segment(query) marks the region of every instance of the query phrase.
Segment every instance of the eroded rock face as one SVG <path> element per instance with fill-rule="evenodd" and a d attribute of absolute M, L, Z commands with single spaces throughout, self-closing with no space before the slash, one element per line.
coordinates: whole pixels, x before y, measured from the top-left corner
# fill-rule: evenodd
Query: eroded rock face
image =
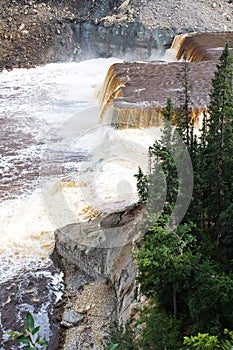
<path fill-rule="evenodd" d="M 14 67 L 29 67 L 52 62 L 76 60 L 94 57 L 108 57 L 112 55 L 128 59 L 147 59 L 152 54 L 161 54 L 166 47 L 170 46 L 173 38 L 179 33 L 206 31 L 233 31 L 233 25 L 231 20 L 232 12 L 232 4 L 225 0 L 208 1 L 198 0 L 191 2 L 187 0 L 170 0 L 165 2 L 160 0 L 78 0 L 0 0 L 0 36 L 1 40 L 0 55 L 0 69 L 10 69 Z"/>
<path fill-rule="evenodd" d="M 74 56 L 76 60 L 85 58 L 96 57 L 121 57 L 127 59 L 134 60 L 141 59 L 146 60 L 153 55 L 159 56 L 164 54 L 165 50 L 170 46 L 174 37 L 174 31 L 170 29 L 166 29 L 148 28 L 140 23 L 136 22 L 128 22 L 126 21 L 122 23 L 114 22 L 101 22 L 96 24 L 92 21 L 87 21 L 86 23 L 78 22 L 73 25 L 74 36 L 75 42 L 79 44 L 79 49 Z M 105 23 L 111 23 L 108 25 Z"/>
<path fill-rule="evenodd" d="M 135 299 L 135 288 L 136 268 L 133 264 L 133 259 L 131 253 L 135 240 L 139 238 L 139 231 L 138 227 L 142 214 L 142 208 L 138 206 L 133 206 L 123 211 L 110 214 L 103 214 L 98 218 L 92 221 L 69 225 L 61 229 L 56 230 L 55 235 L 55 239 L 56 243 L 55 248 L 56 252 L 66 259 L 67 263 L 75 265 L 93 278 L 95 282 L 102 283 L 107 280 L 112 284 L 115 290 L 117 303 L 116 308 L 117 316 L 120 321 L 126 321 L 129 316 L 129 309 L 130 305 Z"/>

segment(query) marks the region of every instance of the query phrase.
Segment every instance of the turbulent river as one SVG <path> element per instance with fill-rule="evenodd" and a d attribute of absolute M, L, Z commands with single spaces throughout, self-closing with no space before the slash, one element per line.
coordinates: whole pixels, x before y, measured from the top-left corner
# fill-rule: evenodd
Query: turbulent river
<path fill-rule="evenodd" d="M 41 164 L 49 147 L 54 144 L 61 146 L 59 152 L 63 152 L 63 159 L 67 166 L 75 162 L 75 152 L 66 151 L 66 146 L 62 144 L 63 138 L 58 136 L 59 128 L 66 127 L 65 123 L 76 116 L 80 112 L 89 108 L 96 103 L 98 90 L 109 66 L 114 60 L 104 60 L 100 59 L 78 63 L 52 64 L 32 69 L 16 69 L 10 72 L 5 72 L 0 75 L 1 134 L 0 145 L 1 156 L 0 165 L 0 195 L 1 199 L 0 214 L 1 219 L 0 226 L 0 251 L 1 281 L 4 281 L 14 275 L 24 266 L 40 262 L 44 264 L 47 256 L 53 245 L 53 231 L 56 227 L 52 219 L 48 214 L 42 193 Z M 93 115 L 91 121 L 86 121 L 87 128 L 98 124 L 98 115 Z M 82 119 L 79 132 L 83 132 L 85 128 L 85 120 Z M 51 169 L 51 178 L 55 175 Z M 58 174 L 62 178 L 62 173 Z"/>
<path fill-rule="evenodd" d="M 97 59 L 76 63 L 51 64 L 31 69 L 18 69 L 0 74 L 0 123 L 1 127 L 0 150 L 1 154 L 0 165 L 0 270 L 0 283 L 6 288 L 8 281 L 16 280 L 19 275 L 45 270 L 44 274 L 49 278 L 54 294 L 53 303 L 61 296 L 60 285 L 62 277 L 59 272 L 46 270 L 50 264 L 49 255 L 53 248 L 54 240 L 53 233 L 55 229 L 77 221 L 94 218 L 100 211 L 122 207 L 137 200 L 135 175 L 139 164 L 146 170 L 148 146 L 153 143 L 157 130 L 133 129 L 117 130 L 112 127 L 110 116 L 100 124 L 99 119 L 101 108 L 99 103 L 104 79 L 111 64 L 121 60 L 112 59 Z M 3 315 L 0 324 L 4 335 L 8 327 L 3 325 Z M 2 307 L 9 303 L 3 295 Z M 26 288 L 22 283 L 21 289 Z M 34 311 L 31 305 L 29 310 Z"/>

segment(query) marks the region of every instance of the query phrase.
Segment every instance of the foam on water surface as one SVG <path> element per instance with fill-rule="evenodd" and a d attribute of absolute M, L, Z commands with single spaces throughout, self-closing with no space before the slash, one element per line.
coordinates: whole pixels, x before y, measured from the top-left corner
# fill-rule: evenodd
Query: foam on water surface
<path fill-rule="evenodd" d="M 52 64 L 31 69 L 16 69 L 10 72 L 4 72 L 0 74 L 0 108 L 2 112 L 0 119 L 1 130 L 0 145 L 0 196 L 1 200 L 0 207 L 0 247 L 1 279 L 5 280 L 11 277 L 21 269 L 37 264 L 46 265 L 46 258 L 53 247 L 53 232 L 56 228 L 49 217 L 40 188 L 40 173 L 39 168 L 48 144 L 52 141 L 62 145 L 62 136 L 57 139 L 57 131 L 65 121 L 75 117 L 78 112 L 87 108 L 97 101 L 97 92 L 103 81 L 109 66 L 113 63 L 120 60 L 112 58 L 91 60 L 79 63 L 70 63 Z M 98 121 L 98 115 L 94 115 L 92 121 L 86 121 L 87 128 Z M 67 164 L 72 160 L 72 152 L 68 155 Z M 85 129 L 85 120 L 81 128 Z"/>
<path fill-rule="evenodd" d="M 117 210 L 137 201 L 136 175 L 139 164 L 146 173 L 147 169 L 148 146 L 153 144 L 155 138 L 159 136 L 159 128 L 149 129 L 135 129 L 117 130 L 111 127 L 111 123 L 99 124 L 100 109 L 97 96 L 110 65 L 121 60 L 113 59 L 97 59 L 78 63 L 52 64 L 27 70 L 18 69 L 0 74 L 0 107 L 4 113 L 0 120 L 2 124 L 0 146 L 1 155 L 0 166 L 0 194 L 2 200 L 0 206 L 0 258 L 1 272 L 0 281 L 5 281 L 24 269 L 26 270 L 36 266 L 45 267 L 49 262 L 49 253 L 53 250 L 54 238 L 53 233 L 55 229 L 78 221 L 93 218 L 104 210 Z"/>

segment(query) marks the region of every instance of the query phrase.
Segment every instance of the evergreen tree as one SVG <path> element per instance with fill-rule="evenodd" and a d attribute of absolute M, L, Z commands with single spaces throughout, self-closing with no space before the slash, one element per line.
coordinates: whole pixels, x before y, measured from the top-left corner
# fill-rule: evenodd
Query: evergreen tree
<path fill-rule="evenodd" d="M 150 210 L 156 210 L 156 205 L 160 205 L 160 209 L 163 209 L 163 212 L 170 215 L 176 200 L 178 189 L 178 176 L 174 157 L 175 139 L 173 123 L 174 111 L 174 107 L 170 98 L 168 97 L 166 107 L 162 111 L 164 118 L 164 126 L 160 140 L 156 140 L 152 147 L 150 147 L 151 163 L 152 171 L 149 180 L 149 199 L 152 205 L 149 204 Z M 162 201 L 164 206 L 161 208 Z"/>
<path fill-rule="evenodd" d="M 177 135 L 172 128 L 171 117 L 173 111 L 171 100 L 167 100 L 167 105 L 164 111 L 165 121 L 165 128 L 160 141 L 156 141 L 150 149 L 151 174 L 148 178 L 148 193 L 152 203 L 154 198 L 161 196 L 159 189 L 163 185 L 161 181 L 155 181 L 162 170 L 167 184 L 167 192 L 162 215 L 153 216 L 153 205 L 149 206 L 150 221 L 145 221 L 147 226 L 145 235 L 138 244 L 135 252 L 136 262 L 139 270 L 138 279 L 141 284 L 141 290 L 152 302 L 152 306 L 143 320 L 145 324 L 142 337 L 144 349 L 148 346 L 155 349 L 159 348 L 178 349 L 177 331 L 181 336 L 204 332 L 218 336 L 223 333 L 224 328 L 232 329 L 233 309 L 233 178 L 233 92 L 232 88 L 233 70 L 232 66 L 233 60 L 227 44 L 221 56 L 212 83 L 211 97 L 208 115 L 204 113 L 203 126 L 199 140 L 195 135 L 193 124 L 188 122 L 187 114 L 188 108 L 183 110 L 183 116 L 179 114 L 178 128 L 189 151 L 192 160 L 194 173 L 194 189 L 191 205 L 182 222 L 176 229 L 172 229 L 168 223 L 169 217 L 174 210 L 176 198 L 179 194 L 180 181 L 178 178 L 177 159 L 182 160 L 182 151 Z M 176 331 L 166 344 L 162 333 L 171 332 L 171 324 Z M 170 152 L 175 146 L 176 152 Z M 179 123 L 184 120 L 189 123 Z M 189 174 L 187 169 L 186 179 Z"/>
<path fill-rule="evenodd" d="M 147 200 L 148 196 L 148 189 L 147 176 L 143 174 L 141 167 L 138 168 L 138 173 L 134 175 L 136 177 L 137 181 L 137 189 L 139 197 L 139 201 L 141 202 L 145 202 Z"/>
<path fill-rule="evenodd" d="M 220 62 L 217 67 L 212 83 L 212 88 L 210 96 L 209 117 L 207 123 L 206 147 L 204 163 L 205 187 L 206 188 L 205 205 L 208 223 L 215 231 L 220 229 L 218 226 L 220 215 L 224 211 L 232 204 L 233 194 L 233 164 L 232 160 L 233 148 L 233 91 L 232 87 L 233 73 L 233 58 L 231 53 L 227 44 L 220 58 Z M 221 232 L 215 232 L 215 238 L 217 242 L 221 238 Z"/>
<path fill-rule="evenodd" d="M 189 80 L 189 74 L 190 68 L 188 64 L 188 62 L 185 54 L 184 59 L 184 61 L 181 66 L 181 72 L 182 73 L 178 74 L 178 79 L 181 81 L 182 87 L 180 94 L 180 106 L 178 111 L 177 112 L 176 125 L 177 123 L 177 129 L 179 133 L 188 148 L 190 145 L 190 129 L 191 125 L 190 124 L 191 120 L 190 109 L 190 102 L 191 86 Z"/>
<path fill-rule="evenodd" d="M 190 141 L 189 153 L 191 158 L 193 169 L 194 184 L 192 198 L 191 202 L 185 217 L 185 221 L 192 221 L 196 226 L 196 234 L 200 239 L 203 232 L 205 218 L 204 199 L 206 195 L 206 190 L 204 182 L 203 170 L 204 166 L 206 151 L 206 135 L 207 131 L 206 126 L 207 115 L 204 111 L 203 120 L 203 125 L 200 131 L 201 134 L 199 138 L 197 136 L 194 132 L 194 123 L 191 124 Z"/>

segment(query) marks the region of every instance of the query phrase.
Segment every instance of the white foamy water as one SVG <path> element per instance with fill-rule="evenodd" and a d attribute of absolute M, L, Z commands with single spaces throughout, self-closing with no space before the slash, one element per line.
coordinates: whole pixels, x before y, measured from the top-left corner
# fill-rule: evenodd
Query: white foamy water
<path fill-rule="evenodd" d="M 48 262 L 48 255 L 53 247 L 53 231 L 57 228 L 75 222 L 95 217 L 101 211 L 110 208 L 119 208 L 137 200 L 135 174 L 140 164 L 146 171 L 148 146 L 153 143 L 158 130 L 115 130 L 108 124 L 99 124 L 99 110 L 97 94 L 111 64 L 119 60 L 111 58 L 90 60 L 79 63 L 52 64 L 32 69 L 16 69 L 10 72 L 3 72 L 0 76 L 0 121 L 1 129 L 0 150 L 1 154 L 0 165 L 0 251 L 1 281 L 6 280 L 22 269 L 31 266 L 45 266 Z"/>

